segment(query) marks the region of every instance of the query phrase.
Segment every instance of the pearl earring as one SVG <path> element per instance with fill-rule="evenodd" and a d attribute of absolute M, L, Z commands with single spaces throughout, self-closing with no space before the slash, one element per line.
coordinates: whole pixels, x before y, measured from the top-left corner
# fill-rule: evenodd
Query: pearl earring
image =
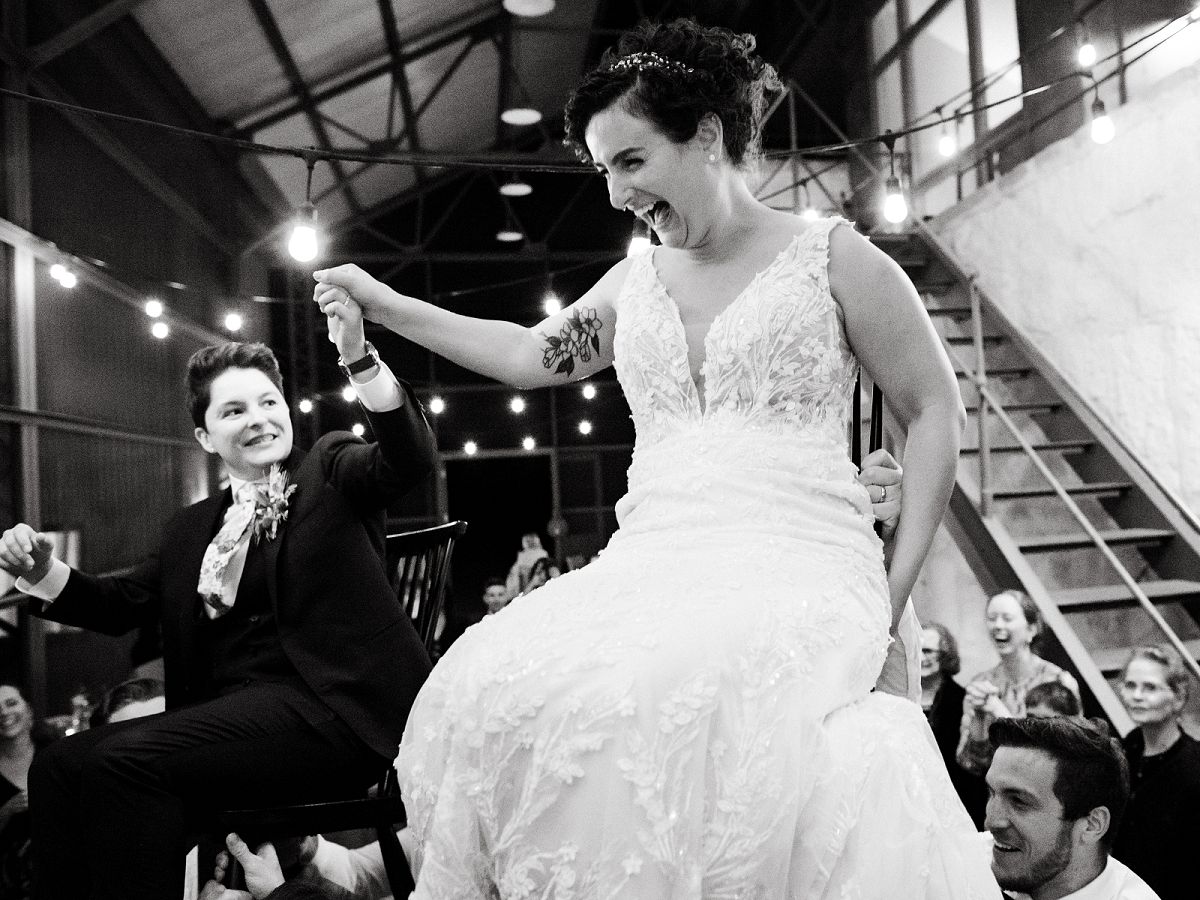
<path fill-rule="evenodd" d="M 712 163 L 716 162 L 717 158 L 715 153 L 710 153 L 708 156 L 708 161 Z"/>

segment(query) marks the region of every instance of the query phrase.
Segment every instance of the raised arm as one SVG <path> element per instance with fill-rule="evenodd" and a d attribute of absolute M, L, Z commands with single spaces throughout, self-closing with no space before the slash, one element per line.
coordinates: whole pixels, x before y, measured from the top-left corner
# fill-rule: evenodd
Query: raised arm
<path fill-rule="evenodd" d="M 615 300 L 630 265 L 626 259 L 613 266 L 588 292 L 572 305 L 530 328 L 509 322 L 463 316 L 394 291 L 351 263 L 315 272 L 314 300 L 323 308 L 347 295 L 357 301 L 368 319 L 468 369 L 509 384 L 526 388 L 550 386 L 587 377 L 612 364 L 615 323 Z"/>
<path fill-rule="evenodd" d="M 965 413 L 953 370 L 913 284 L 893 260 L 848 227 L 841 226 L 831 233 L 829 273 L 831 291 L 843 310 L 849 341 L 865 370 L 880 387 L 907 434 L 904 452 L 904 509 L 897 525 L 888 576 L 895 627 L 925 558 L 952 491 Z"/>

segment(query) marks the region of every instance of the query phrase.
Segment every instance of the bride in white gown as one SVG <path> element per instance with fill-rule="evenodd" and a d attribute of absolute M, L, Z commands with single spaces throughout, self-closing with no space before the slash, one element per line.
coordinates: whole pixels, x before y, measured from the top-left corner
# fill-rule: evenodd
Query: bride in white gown
<path fill-rule="evenodd" d="M 993 898 L 999 895 L 984 849 L 950 784 L 919 705 L 871 689 L 950 492 L 963 414 L 955 378 L 913 288 L 898 267 L 838 218 L 807 223 L 755 201 L 746 181 L 767 91 L 779 88 L 773 71 L 753 54 L 753 38 L 681 21 L 634 31 L 584 81 L 567 110 L 568 138 L 606 178 L 613 207 L 634 211 L 654 228 L 663 245 L 619 263 L 573 306 L 533 328 L 463 317 L 397 294 L 352 265 L 318 272 L 315 296 L 323 308 L 352 296 L 371 319 L 472 369 L 523 386 L 561 384 L 615 364 L 638 431 L 627 495 L 616 505 L 620 528 L 596 562 L 547 584 L 469 630 L 438 664 L 414 706 L 396 764 L 420 856 L 417 898 L 639 898 L 643 900 L 854 898 Z M 846 454 L 849 401 L 861 359 L 907 430 L 904 508 L 887 573 L 867 494 Z"/>

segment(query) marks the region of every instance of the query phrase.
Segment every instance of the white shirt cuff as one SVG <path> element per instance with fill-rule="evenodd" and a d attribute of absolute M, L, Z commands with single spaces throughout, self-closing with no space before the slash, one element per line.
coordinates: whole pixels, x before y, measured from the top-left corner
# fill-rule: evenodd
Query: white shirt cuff
<path fill-rule="evenodd" d="M 378 413 L 387 412 L 400 408 L 404 401 L 403 392 L 398 381 L 386 363 L 380 360 L 378 373 L 368 381 L 360 383 L 351 378 L 351 383 L 360 401 L 367 410 Z"/>
<path fill-rule="evenodd" d="M 352 870 L 350 860 L 350 851 L 345 846 L 326 840 L 323 836 L 318 836 L 318 845 L 310 864 L 326 880 L 348 891 L 353 892 L 357 881 Z"/>
<path fill-rule="evenodd" d="M 57 558 L 52 558 L 49 572 L 39 581 L 32 584 L 23 578 L 17 578 L 15 586 L 24 593 L 47 602 L 51 602 L 56 599 L 65 587 L 71 572 L 70 567 Z"/>

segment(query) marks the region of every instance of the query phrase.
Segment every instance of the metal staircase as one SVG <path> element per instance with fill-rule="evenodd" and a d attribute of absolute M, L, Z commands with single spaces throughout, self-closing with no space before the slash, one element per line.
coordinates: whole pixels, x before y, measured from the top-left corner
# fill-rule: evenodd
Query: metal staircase
<path fill-rule="evenodd" d="M 921 225 L 919 233 L 873 235 L 871 239 L 901 264 L 917 286 L 958 373 L 969 421 L 946 525 L 987 592 L 1013 587 L 1026 591 L 1038 605 L 1052 640 L 1045 652 L 1077 673 L 1088 714 L 1104 714 L 1123 734 L 1132 726 L 1114 690 L 1130 649 L 1140 644 L 1170 642 L 1183 654 L 1194 678 L 1186 718 L 1200 724 L 1200 520 L 1150 473 L 1080 395 L 969 278 L 934 234 Z"/>

